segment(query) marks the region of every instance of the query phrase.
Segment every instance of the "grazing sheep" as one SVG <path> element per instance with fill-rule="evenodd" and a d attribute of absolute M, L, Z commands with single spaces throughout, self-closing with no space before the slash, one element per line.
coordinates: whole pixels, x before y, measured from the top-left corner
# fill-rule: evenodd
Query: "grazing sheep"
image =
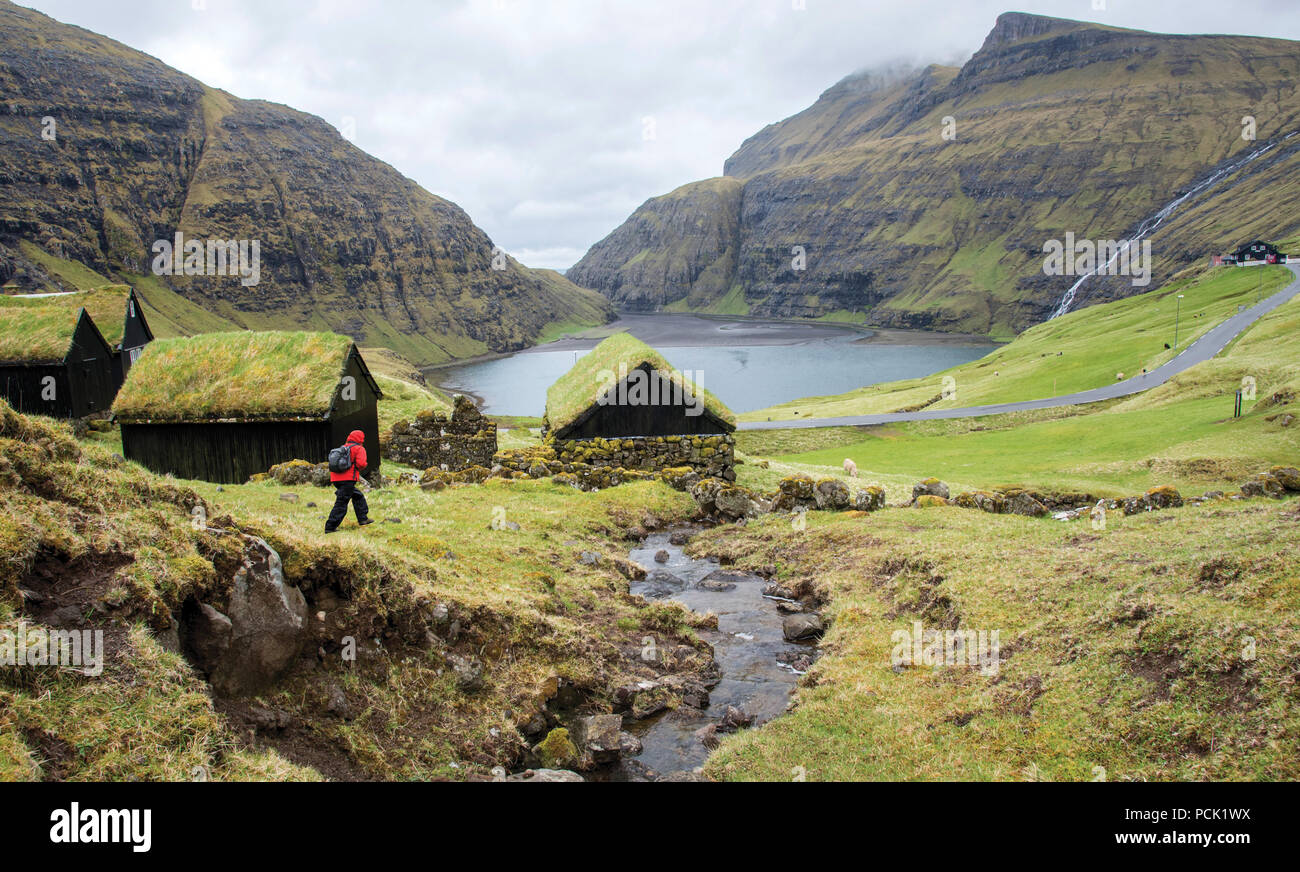
<path fill-rule="evenodd" d="M 858 478 L 858 470 L 854 461 L 847 458 L 843 462 L 843 467 L 847 476 Z"/>

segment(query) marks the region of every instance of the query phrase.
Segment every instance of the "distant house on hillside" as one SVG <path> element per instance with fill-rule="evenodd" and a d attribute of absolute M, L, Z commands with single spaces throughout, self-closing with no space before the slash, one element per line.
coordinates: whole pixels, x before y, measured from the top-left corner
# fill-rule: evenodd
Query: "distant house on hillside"
<path fill-rule="evenodd" d="M 1280 252 L 1277 247 L 1264 241 L 1256 240 L 1241 247 L 1232 254 L 1214 258 L 1215 265 L 1222 264 L 1235 264 L 1239 266 L 1281 263 L 1288 263 L 1288 256 Z"/>
<path fill-rule="evenodd" d="M 156 472 L 222 483 L 239 483 L 277 463 L 295 459 L 324 462 L 330 448 L 343 444 L 351 430 L 363 430 L 370 474 L 380 468 L 377 400 L 383 395 L 352 340 L 330 333 L 286 332 L 232 332 L 154 341 L 131 367 L 112 410 L 120 421 L 124 456 Z"/>
<path fill-rule="evenodd" d="M 712 475 L 733 479 L 735 415 L 700 384 L 700 375 L 675 370 L 657 351 L 629 334 L 621 332 L 610 337 L 577 361 L 572 369 L 553 384 L 548 392 L 545 424 L 548 435 L 561 459 L 568 457 L 598 466 L 620 466 L 631 469 L 653 469 L 688 465 Z"/>
<path fill-rule="evenodd" d="M 2 394 L 12 407 L 24 413 L 71 418 L 107 411 L 112 403 L 117 386 L 112 366 L 112 352 L 86 309 L 57 305 L 24 305 L 20 306 L 0 306 L 0 387 Z"/>
<path fill-rule="evenodd" d="M 91 315 L 111 349 L 116 386 L 120 387 L 130 366 L 154 337 L 145 317 L 141 303 L 132 287 L 125 285 L 111 285 L 92 290 L 43 294 L 8 295 L 0 296 L 0 306 L 42 306 L 57 305 L 72 308 L 85 308 Z"/>

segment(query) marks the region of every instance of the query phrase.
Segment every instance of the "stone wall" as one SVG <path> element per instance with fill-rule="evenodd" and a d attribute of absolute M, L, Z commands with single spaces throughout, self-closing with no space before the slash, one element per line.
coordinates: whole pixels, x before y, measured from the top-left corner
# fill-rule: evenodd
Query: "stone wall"
<path fill-rule="evenodd" d="M 581 463 L 596 467 L 611 467 L 632 470 L 654 471 L 677 467 L 690 467 L 703 475 L 735 481 L 734 437 L 730 434 L 682 435 L 555 440 L 551 443 L 556 459 L 562 463 Z"/>
<path fill-rule="evenodd" d="M 414 422 L 403 420 L 396 423 L 382 447 L 383 458 L 423 469 L 434 468 L 453 472 L 475 466 L 492 467 L 493 456 L 497 451 L 496 423 L 483 417 L 467 397 L 456 396 L 454 410 L 449 418 L 445 413 L 428 410 L 418 413 Z"/>

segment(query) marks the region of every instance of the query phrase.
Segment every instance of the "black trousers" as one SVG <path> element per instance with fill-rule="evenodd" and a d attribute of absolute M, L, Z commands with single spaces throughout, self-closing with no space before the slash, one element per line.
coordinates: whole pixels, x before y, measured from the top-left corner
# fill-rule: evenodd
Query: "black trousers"
<path fill-rule="evenodd" d="M 336 529 L 346 517 L 349 501 L 352 505 L 358 522 L 363 521 L 368 517 L 368 506 L 362 492 L 357 489 L 356 481 L 344 481 L 334 483 L 336 491 L 336 500 L 327 520 L 326 525 L 327 529 Z"/>

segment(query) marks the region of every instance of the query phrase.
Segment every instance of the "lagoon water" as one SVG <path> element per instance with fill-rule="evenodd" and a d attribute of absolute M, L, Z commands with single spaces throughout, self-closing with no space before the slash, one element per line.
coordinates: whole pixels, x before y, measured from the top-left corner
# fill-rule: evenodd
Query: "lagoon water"
<path fill-rule="evenodd" d="M 602 330 L 625 329 L 660 350 L 674 367 L 700 374 L 699 381 L 736 412 L 750 411 L 804 397 L 839 393 L 875 383 L 926 376 L 985 355 L 997 346 L 981 339 L 910 331 L 871 331 L 819 323 L 728 320 L 676 314 L 626 315 Z M 492 414 L 542 416 L 547 388 L 600 340 L 579 338 L 562 340 L 506 356 L 426 370 L 429 380 L 447 391 L 471 394 L 485 411 Z"/>

